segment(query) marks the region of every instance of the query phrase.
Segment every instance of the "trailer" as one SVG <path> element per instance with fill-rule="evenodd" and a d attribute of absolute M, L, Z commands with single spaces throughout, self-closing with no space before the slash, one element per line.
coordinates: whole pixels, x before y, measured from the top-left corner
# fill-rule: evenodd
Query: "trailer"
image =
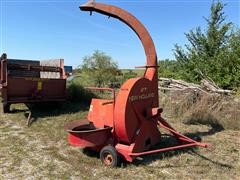
<path fill-rule="evenodd" d="M 66 101 L 66 75 L 64 67 L 64 59 L 48 60 L 45 61 L 33 60 L 8 59 L 6 54 L 2 54 L 0 61 L 0 87 L 3 106 L 3 112 L 6 113 L 10 111 L 10 104 L 23 103 L 27 104 L 30 103 L 53 102 Z"/>

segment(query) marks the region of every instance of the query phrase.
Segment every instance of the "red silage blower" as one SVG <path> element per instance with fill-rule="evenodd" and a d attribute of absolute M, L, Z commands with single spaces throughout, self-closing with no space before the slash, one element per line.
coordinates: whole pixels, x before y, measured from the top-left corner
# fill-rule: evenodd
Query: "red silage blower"
<path fill-rule="evenodd" d="M 154 44 L 151 37 L 146 29 L 141 23 L 141 22 L 132 15 L 124 10 L 114 6 L 89 1 L 85 4 L 80 6 L 81 11 L 97 12 L 120 20 L 128 26 L 137 34 L 144 48 L 146 56 L 146 66 L 140 67 L 146 69 L 143 77 L 133 78 L 129 79 L 121 86 L 117 95 L 115 97 L 115 90 L 108 88 L 95 88 L 98 90 L 103 90 L 112 91 L 113 95 L 113 100 L 101 99 L 92 99 L 92 100 L 87 118 L 87 121 L 80 120 L 70 123 L 65 126 L 65 130 L 68 131 L 68 141 L 71 145 L 83 148 L 90 148 L 99 152 L 100 152 L 100 158 L 105 165 L 114 167 L 119 164 L 120 157 L 126 161 L 131 162 L 138 156 L 161 152 L 195 146 L 207 147 L 207 144 L 198 142 L 179 133 L 166 122 L 161 116 L 162 110 L 159 106 L 157 64 L 157 56 Z M 161 142 L 161 134 L 159 130 L 159 127 L 168 131 L 177 139 L 179 144 L 174 146 L 157 149 L 152 148 Z"/>

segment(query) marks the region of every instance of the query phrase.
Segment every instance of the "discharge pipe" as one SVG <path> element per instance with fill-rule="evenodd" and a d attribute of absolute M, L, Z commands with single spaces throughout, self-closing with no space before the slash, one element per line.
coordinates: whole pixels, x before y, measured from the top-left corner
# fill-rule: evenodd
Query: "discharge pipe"
<path fill-rule="evenodd" d="M 94 0 L 90 0 L 85 4 L 81 5 L 80 8 L 83 11 L 88 11 L 91 13 L 94 11 L 104 15 L 118 19 L 122 22 L 124 23 L 132 29 L 137 35 L 141 42 L 145 52 L 146 58 L 146 66 L 142 66 L 146 68 L 146 70 L 144 76 L 144 77 L 148 79 L 152 82 L 152 86 L 154 86 L 155 93 L 158 95 L 158 88 L 157 61 L 157 56 L 154 44 L 152 39 L 149 33 L 142 23 L 135 17 L 131 14 L 124 10 L 115 6 L 100 3 L 96 3 Z M 156 102 L 154 103 L 157 107 L 158 105 L 158 97 L 157 95 Z"/>

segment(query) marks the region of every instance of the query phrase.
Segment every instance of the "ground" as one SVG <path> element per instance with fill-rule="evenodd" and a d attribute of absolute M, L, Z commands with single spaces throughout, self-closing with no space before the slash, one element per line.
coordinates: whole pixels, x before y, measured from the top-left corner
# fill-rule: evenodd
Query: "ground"
<path fill-rule="evenodd" d="M 26 115 L 27 109 L 25 105 L 14 105 L 11 107 L 14 112 L 7 114 L 0 113 L 0 179 L 38 179 L 42 178 L 53 179 L 91 179 L 95 178 L 102 179 L 238 179 L 240 176 L 240 163 L 239 158 L 240 142 L 239 140 L 240 132 L 236 130 L 221 130 L 205 125 L 194 125 L 181 123 L 170 119 L 170 123 L 181 132 L 187 133 L 191 136 L 201 136 L 202 141 L 213 144 L 213 148 L 209 149 L 201 148 L 188 149 L 145 156 L 141 159 L 138 159 L 132 163 L 124 163 L 120 168 L 110 168 L 103 166 L 101 162 L 97 156 L 93 154 L 90 156 L 80 149 L 69 145 L 67 141 L 67 134 L 64 130 L 64 125 L 70 121 L 84 118 L 87 113 L 88 107 L 78 103 L 66 103 L 65 105 L 61 105 L 55 109 L 48 109 L 48 113 L 42 111 L 37 111 L 33 115 L 38 118 L 28 128 L 26 124 Z M 169 143 L 169 138 L 165 140 Z"/>

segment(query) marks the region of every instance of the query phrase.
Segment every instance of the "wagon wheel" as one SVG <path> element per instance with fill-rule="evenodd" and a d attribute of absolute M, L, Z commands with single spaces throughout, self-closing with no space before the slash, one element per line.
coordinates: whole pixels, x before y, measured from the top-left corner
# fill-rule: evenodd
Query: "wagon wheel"
<path fill-rule="evenodd" d="M 103 147 L 101 151 L 100 152 L 100 158 L 103 163 L 107 166 L 112 167 L 117 167 L 119 165 L 120 159 L 120 158 L 116 150 L 113 146 L 108 145 L 108 146 Z"/>

